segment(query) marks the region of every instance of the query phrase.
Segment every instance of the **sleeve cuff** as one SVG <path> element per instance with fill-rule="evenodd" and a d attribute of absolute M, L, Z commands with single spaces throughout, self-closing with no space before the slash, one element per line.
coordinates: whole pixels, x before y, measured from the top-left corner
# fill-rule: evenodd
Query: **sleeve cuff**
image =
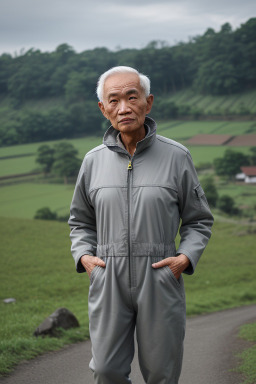
<path fill-rule="evenodd" d="M 194 273 L 196 265 L 195 265 L 193 260 L 187 251 L 182 249 L 178 249 L 176 255 L 183 254 L 189 259 L 190 263 L 188 267 L 182 272 L 185 274 L 192 275 Z"/>

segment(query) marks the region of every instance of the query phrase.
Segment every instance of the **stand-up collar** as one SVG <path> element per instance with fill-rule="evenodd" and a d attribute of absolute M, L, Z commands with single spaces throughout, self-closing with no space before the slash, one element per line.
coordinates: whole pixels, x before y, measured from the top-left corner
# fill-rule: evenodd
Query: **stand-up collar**
<path fill-rule="evenodd" d="M 140 141 L 136 144 L 136 152 L 135 150 L 136 155 L 152 144 L 155 140 L 156 136 L 156 130 L 157 126 L 154 120 L 146 115 L 145 121 L 144 123 L 147 129 L 147 132 L 145 137 Z M 127 154 L 130 156 L 129 152 L 121 146 L 118 142 L 117 137 L 119 133 L 119 131 L 114 128 L 111 125 L 105 133 L 103 139 L 103 144 L 105 144 L 109 149 L 117 152 L 121 152 Z"/>

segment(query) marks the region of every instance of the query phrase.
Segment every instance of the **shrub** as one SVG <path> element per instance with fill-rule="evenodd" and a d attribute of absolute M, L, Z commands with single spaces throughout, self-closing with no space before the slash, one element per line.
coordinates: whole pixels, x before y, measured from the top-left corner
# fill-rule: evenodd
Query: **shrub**
<path fill-rule="evenodd" d="M 239 213 L 239 209 L 235 207 L 235 203 L 233 198 L 231 196 L 227 195 L 223 195 L 218 199 L 218 203 L 217 205 L 219 209 L 226 213 L 231 214 L 237 214 Z"/>
<path fill-rule="evenodd" d="M 49 207 L 45 207 L 38 209 L 34 217 L 34 219 L 47 220 L 57 220 L 57 215 L 56 213 L 51 211 Z"/>
<path fill-rule="evenodd" d="M 208 202 L 211 207 L 215 207 L 217 203 L 218 199 L 218 194 L 217 189 L 214 183 L 214 179 L 212 177 L 208 176 L 202 180 L 202 185 Z"/>

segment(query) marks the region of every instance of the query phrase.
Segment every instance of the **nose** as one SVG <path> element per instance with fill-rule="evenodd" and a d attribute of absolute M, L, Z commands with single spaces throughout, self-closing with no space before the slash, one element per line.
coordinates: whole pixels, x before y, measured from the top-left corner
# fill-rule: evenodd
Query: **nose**
<path fill-rule="evenodd" d="M 119 111 L 118 109 L 119 114 L 126 114 L 130 112 L 131 112 L 130 108 L 127 102 L 125 101 L 127 100 L 121 100 L 119 104 Z"/>

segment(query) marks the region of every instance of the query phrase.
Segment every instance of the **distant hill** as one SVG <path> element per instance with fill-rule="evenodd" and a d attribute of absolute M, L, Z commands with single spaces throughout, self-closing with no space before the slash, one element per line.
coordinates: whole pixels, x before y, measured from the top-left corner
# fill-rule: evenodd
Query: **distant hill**
<path fill-rule="evenodd" d="M 202 116 L 244 116 L 253 119 L 255 114 L 256 70 L 256 18 L 251 18 L 234 31 L 229 23 L 223 24 L 218 33 L 209 27 L 203 35 L 192 38 L 186 43 L 180 43 L 174 46 L 152 40 L 144 49 L 123 49 L 113 52 L 104 47 L 77 53 L 67 44 L 62 44 L 53 52 L 43 52 L 32 48 L 19 56 L 13 57 L 9 54 L 1 54 L 0 59 L 0 146 L 75 137 L 85 134 L 101 133 L 105 123 L 98 110 L 95 93 L 95 86 L 99 75 L 111 67 L 118 65 L 128 65 L 136 68 L 150 77 L 156 100 L 153 112 L 155 117 L 163 119 L 186 117 L 191 118 L 198 118 Z"/>

